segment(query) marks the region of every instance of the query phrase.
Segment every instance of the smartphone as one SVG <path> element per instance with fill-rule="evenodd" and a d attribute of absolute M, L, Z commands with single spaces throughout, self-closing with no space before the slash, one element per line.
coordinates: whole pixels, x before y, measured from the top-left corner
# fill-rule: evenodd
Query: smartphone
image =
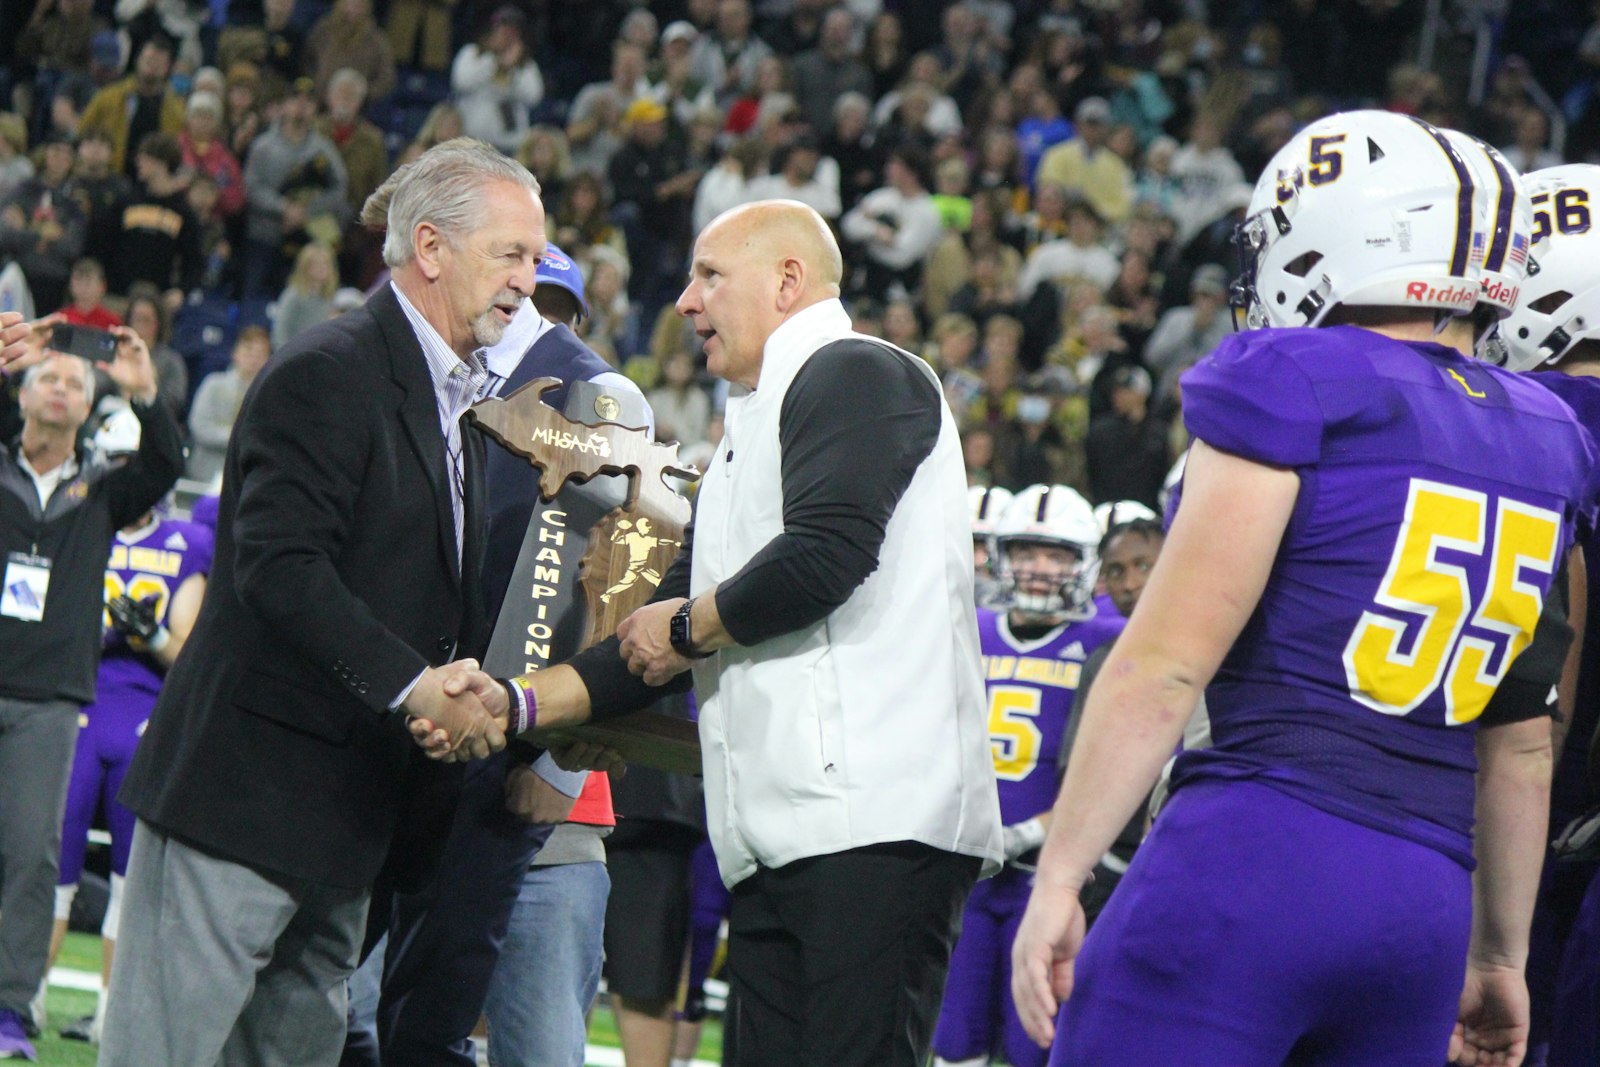
<path fill-rule="evenodd" d="M 112 360 L 116 354 L 117 338 L 109 332 L 89 327 L 70 324 L 57 324 L 53 329 L 48 347 L 52 350 L 81 357 L 95 363 Z"/>

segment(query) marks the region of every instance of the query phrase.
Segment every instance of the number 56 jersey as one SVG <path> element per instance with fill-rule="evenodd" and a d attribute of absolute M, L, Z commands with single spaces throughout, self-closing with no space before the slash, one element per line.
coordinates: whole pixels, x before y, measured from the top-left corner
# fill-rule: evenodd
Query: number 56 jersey
<path fill-rule="evenodd" d="M 1197 779 L 1247 778 L 1282 790 L 1330 813 L 1434 847 L 1471 869 L 1475 759 L 1473 735 L 1490 696 L 1513 660 L 1526 648 L 1577 519 L 1593 519 L 1595 445 L 1565 404 L 1537 384 L 1434 344 L 1399 342 L 1356 327 L 1256 331 L 1230 337 L 1182 380 L 1184 415 L 1191 433 L 1217 448 L 1264 464 L 1293 468 L 1301 479 L 1298 498 L 1260 602 L 1207 690 L 1214 747 L 1182 755 L 1173 775 L 1175 789 Z"/>

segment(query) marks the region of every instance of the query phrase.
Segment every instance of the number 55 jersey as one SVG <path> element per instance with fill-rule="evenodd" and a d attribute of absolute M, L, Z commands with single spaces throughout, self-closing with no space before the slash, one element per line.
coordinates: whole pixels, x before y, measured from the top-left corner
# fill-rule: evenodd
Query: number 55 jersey
<path fill-rule="evenodd" d="M 1260 463 L 1295 469 L 1302 485 L 1261 601 L 1207 690 L 1214 747 L 1180 756 L 1173 788 L 1202 779 L 1253 779 L 1346 819 L 1430 846 L 1471 869 L 1476 729 L 1494 688 L 1530 640 L 1546 594 L 1579 519 L 1593 519 L 1595 445 L 1564 404 L 1535 383 L 1433 344 L 1400 342 L 1357 327 L 1255 331 L 1232 336 L 1182 380 L 1184 416 L 1192 433 L 1214 447 Z"/>

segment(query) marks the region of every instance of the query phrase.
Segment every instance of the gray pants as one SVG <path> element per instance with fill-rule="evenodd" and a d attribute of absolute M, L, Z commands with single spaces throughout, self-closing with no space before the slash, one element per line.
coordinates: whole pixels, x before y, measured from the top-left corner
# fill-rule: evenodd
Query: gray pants
<path fill-rule="evenodd" d="M 121 926 L 99 1061 L 100 1067 L 316 1067 L 338 1063 L 346 1029 L 346 980 L 356 967 L 370 891 L 337 888 L 274 874 L 213 856 L 138 821 L 125 886 Z"/>
<path fill-rule="evenodd" d="M 29 1018 L 30 1005 L 45 975 L 54 911 L 54 894 L 59 868 L 63 816 L 80 713 L 79 705 L 64 701 L 30 701 L 0 698 L 0 1007 Z"/>

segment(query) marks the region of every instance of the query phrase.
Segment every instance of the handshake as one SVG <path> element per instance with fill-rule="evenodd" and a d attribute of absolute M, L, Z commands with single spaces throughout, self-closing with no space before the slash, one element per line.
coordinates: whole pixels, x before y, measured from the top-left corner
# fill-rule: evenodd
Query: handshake
<path fill-rule="evenodd" d="M 518 710 L 512 707 L 510 693 L 502 682 L 481 671 L 477 660 L 467 659 L 425 670 L 401 706 L 408 720 L 408 728 L 417 744 L 433 759 L 452 762 L 482 759 L 505 748 L 507 732 Z"/>

